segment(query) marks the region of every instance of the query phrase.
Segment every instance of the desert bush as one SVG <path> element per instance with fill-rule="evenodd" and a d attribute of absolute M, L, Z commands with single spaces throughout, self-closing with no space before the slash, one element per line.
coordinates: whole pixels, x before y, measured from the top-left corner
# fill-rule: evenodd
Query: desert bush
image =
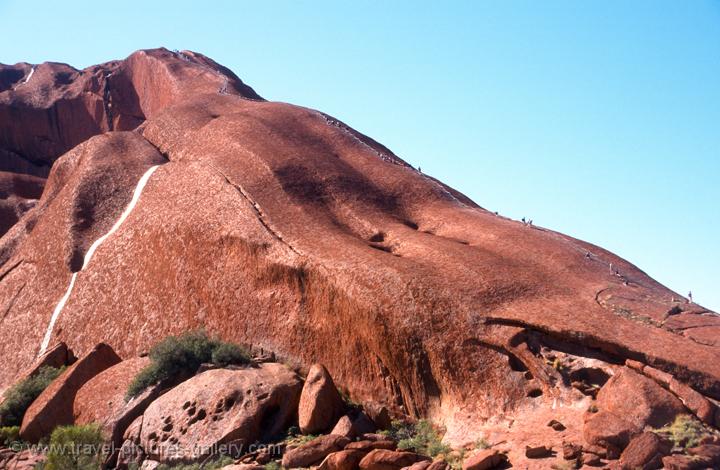
<path fill-rule="evenodd" d="M 302 434 L 300 428 L 296 426 L 290 426 L 287 430 L 282 438 L 283 443 L 287 446 L 299 446 L 307 443 L 319 437 L 318 435 L 310 434 Z"/>
<path fill-rule="evenodd" d="M 0 425 L 5 426 L 19 426 L 21 423 L 26 411 L 32 403 L 63 370 L 51 367 L 42 367 L 36 374 L 12 386 L 5 394 L 5 399 L 0 406 Z"/>
<path fill-rule="evenodd" d="M 431 457 L 435 457 L 441 454 L 446 454 L 452 451 L 450 447 L 442 443 L 441 435 L 435 427 L 427 420 L 421 420 L 415 423 L 410 423 L 402 421 L 394 421 L 391 426 L 390 430 L 383 432 L 398 442 L 398 449 L 403 450 L 413 450 L 417 453 Z"/>
<path fill-rule="evenodd" d="M 267 470 L 281 470 L 282 468 L 279 462 L 275 461 L 272 461 L 264 465 L 264 469 Z"/>
<path fill-rule="evenodd" d="M 221 342 L 213 349 L 211 358 L 212 362 L 217 365 L 223 367 L 234 364 L 243 364 L 249 362 L 250 358 L 247 352 L 235 344 L 229 343 Z"/>
<path fill-rule="evenodd" d="M 100 469 L 104 459 L 103 450 L 104 443 L 99 426 L 94 424 L 74 426 L 59 426 L 52 432 L 47 450 L 47 460 L 42 470 L 95 470 Z"/>
<path fill-rule="evenodd" d="M 0 427 L 0 445 L 6 446 L 10 446 L 13 442 L 17 442 L 20 440 L 19 435 L 19 426 L 9 426 L 5 427 Z"/>
<path fill-rule="evenodd" d="M 150 351 L 149 356 L 152 362 L 138 374 L 131 383 L 128 389 L 127 398 L 134 397 L 148 387 L 179 376 L 189 376 L 195 373 L 202 363 L 211 362 L 223 367 L 232 364 L 247 364 L 250 360 L 250 355 L 237 345 L 210 338 L 204 331 L 192 331 L 178 337 L 170 336 L 154 346 Z"/>
<path fill-rule="evenodd" d="M 708 430 L 696 419 L 689 415 L 678 415 L 672 424 L 652 431 L 668 439 L 677 447 L 690 448 L 699 445 L 703 438 L 709 435 Z"/>

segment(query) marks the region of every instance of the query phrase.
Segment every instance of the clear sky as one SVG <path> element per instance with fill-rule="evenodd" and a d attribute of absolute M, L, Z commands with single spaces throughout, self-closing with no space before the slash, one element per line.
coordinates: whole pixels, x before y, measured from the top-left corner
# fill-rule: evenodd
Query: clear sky
<path fill-rule="evenodd" d="M 650 275 L 684 295 L 692 289 L 696 301 L 716 311 L 720 309 L 720 1 L 445 1 L 226 1 L 133 1 L 111 2 L 83 1 L 41 2 L 0 0 L 0 63 L 58 61 L 81 67 L 127 56 L 136 49 L 162 47 L 200 51 L 232 69 L 265 98 L 303 105 L 326 111 L 380 141 L 410 163 L 467 194 L 482 206 L 513 218 L 528 217 L 542 225 L 603 246 L 637 264 Z"/>

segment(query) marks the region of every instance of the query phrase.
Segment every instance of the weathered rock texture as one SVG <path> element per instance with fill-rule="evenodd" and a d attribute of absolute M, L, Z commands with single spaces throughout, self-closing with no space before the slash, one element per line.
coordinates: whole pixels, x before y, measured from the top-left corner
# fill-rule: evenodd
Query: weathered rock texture
<path fill-rule="evenodd" d="M 152 459 L 162 462 L 197 459 L 207 453 L 218 452 L 218 445 L 235 446 L 238 450 L 247 448 L 250 444 L 278 436 L 295 420 L 302 384 L 298 376 L 286 366 L 275 363 L 266 363 L 257 367 L 237 370 L 215 369 L 201 373 L 175 387 L 151 403 L 143 415 L 140 436 L 140 445 Z"/>
<path fill-rule="evenodd" d="M 66 370 L 49 385 L 32 404 L 25 413 L 20 430 L 20 438 L 30 442 L 37 442 L 42 438 L 49 435 L 56 426 L 74 424 L 73 409 L 73 403 L 79 389 L 91 379 L 109 367 L 121 361 L 120 359 L 108 345 L 100 343 Z"/>
<path fill-rule="evenodd" d="M 51 333 L 81 355 L 99 341 L 109 342 L 123 358 L 133 357 L 164 336 L 203 326 L 227 340 L 256 345 L 305 366 L 321 361 L 332 373 L 336 383 L 358 402 L 373 398 L 412 415 L 428 415 L 447 426 L 449 441 L 471 441 L 491 430 L 478 425 L 494 415 L 499 442 L 513 420 L 542 428 L 559 448 L 561 439 L 581 438 L 582 414 L 608 374 L 595 372 L 630 359 L 663 371 L 704 396 L 720 399 L 719 317 L 653 281 L 637 267 L 600 248 L 541 227 L 525 225 L 487 211 L 458 192 L 417 171 L 380 144 L 335 119 L 311 109 L 263 100 L 229 71 L 199 54 L 159 50 L 139 51 L 126 59 L 79 70 L 60 64 L 2 66 L 0 73 L 0 146 L 4 171 L 48 177 L 42 196 L 0 240 L 0 354 L 8 360 L 0 372 L 0 384 L 8 384 L 35 360 L 55 306 L 76 271 L 76 283 Z M 88 266 L 79 271 L 90 244 L 108 231 L 128 203 L 141 174 L 158 164 L 131 214 L 98 249 Z M 558 354 L 568 354 L 577 368 L 552 367 Z M 544 425 L 559 414 L 567 430 L 558 433 Z M 509 454 L 514 464 L 526 457 Z"/>
<path fill-rule="evenodd" d="M 330 374 L 322 364 L 314 364 L 310 368 L 301 393 L 298 413 L 299 425 L 302 432 L 306 434 L 315 434 L 328 431 L 335 425 L 345 410 L 345 405 Z"/>
<path fill-rule="evenodd" d="M 119 449 L 123 443 L 123 436 L 129 425 L 143 413 L 148 406 L 159 394 L 159 387 L 151 387 L 130 400 L 125 400 L 129 384 L 143 368 L 151 362 L 146 356 L 123 361 L 101 372 L 84 384 L 78 391 L 75 397 L 73 406 L 74 424 L 96 424 L 100 426 L 106 441 L 112 443 L 115 449 Z"/>

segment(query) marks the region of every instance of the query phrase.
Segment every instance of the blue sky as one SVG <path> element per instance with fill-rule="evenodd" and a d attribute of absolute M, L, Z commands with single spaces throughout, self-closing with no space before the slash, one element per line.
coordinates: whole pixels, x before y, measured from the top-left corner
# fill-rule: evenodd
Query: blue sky
<path fill-rule="evenodd" d="M 536 223 L 603 246 L 637 264 L 656 279 L 683 294 L 692 289 L 696 301 L 720 311 L 720 36 L 720 1 L 472 1 L 462 2 L 380 1 L 188 2 L 176 1 L 101 3 L 94 1 L 35 2 L 0 0 L 2 31 L 0 63 L 59 61 L 82 67 L 126 56 L 138 48 L 162 47 L 200 51 L 229 67 L 264 97 L 308 106 L 328 112 L 387 145 L 405 160 L 462 191 L 484 207 L 515 218 L 530 217 Z"/>

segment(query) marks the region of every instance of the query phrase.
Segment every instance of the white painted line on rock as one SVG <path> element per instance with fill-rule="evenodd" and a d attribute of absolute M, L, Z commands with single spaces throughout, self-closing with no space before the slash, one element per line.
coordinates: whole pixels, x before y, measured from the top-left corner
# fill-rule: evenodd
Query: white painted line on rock
<path fill-rule="evenodd" d="M 53 312 L 40 348 L 39 356 L 45 353 L 51 339 L 54 326 L 62 310 L 69 299 L 71 293 L 75 283 L 78 273 L 87 267 L 93 255 L 99 246 L 122 225 L 136 205 L 140 197 L 145 186 L 153 173 L 160 165 L 156 165 L 149 168 L 142 176 L 138 182 L 133 193 L 131 200 L 116 222 L 107 233 L 96 240 L 89 248 L 84 257 L 83 264 L 80 271 L 73 273 L 67 289 L 65 293 L 56 306 Z"/>
<path fill-rule="evenodd" d="M 29 82 L 30 79 L 34 73 L 35 69 L 35 67 L 32 67 L 30 72 L 26 78 L 23 82 L 24 84 Z"/>

